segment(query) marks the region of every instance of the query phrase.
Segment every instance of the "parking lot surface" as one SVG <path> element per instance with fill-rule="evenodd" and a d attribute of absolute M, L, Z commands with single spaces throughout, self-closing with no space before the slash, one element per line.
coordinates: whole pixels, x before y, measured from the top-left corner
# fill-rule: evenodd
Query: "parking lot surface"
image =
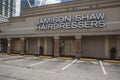
<path fill-rule="evenodd" d="M 79 60 L 77 59 L 66 60 L 55 58 L 47 58 L 32 57 L 16 56 L 4 55 L 0 55 L 0 80 L 120 80 L 120 63 L 115 63 L 105 62 L 100 60 L 90 61 Z"/>

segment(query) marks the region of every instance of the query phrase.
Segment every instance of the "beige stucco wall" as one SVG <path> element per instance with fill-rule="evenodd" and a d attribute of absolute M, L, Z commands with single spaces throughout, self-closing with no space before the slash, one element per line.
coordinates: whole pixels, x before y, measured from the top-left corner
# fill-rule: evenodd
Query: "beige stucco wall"
<path fill-rule="evenodd" d="M 120 34 L 120 14 L 119 16 L 120 11 L 120 7 L 109 7 L 111 8 L 96 9 L 92 10 L 91 8 L 91 10 L 75 11 L 73 13 L 73 11 L 66 13 L 62 12 L 64 13 L 56 13 L 44 15 L 40 15 L 28 17 L 23 17 L 23 19 L 21 20 L 18 19 L 18 21 L 14 21 L 9 23 L 6 23 L 6 25 L 0 26 L 0 28 L 4 29 L 4 32 L 0 33 L 0 37 L 6 36 L 7 38 L 7 36 L 14 37 L 18 37 L 22 36 L 25 37 L 29 36 L 27 37 L 38 36 L 53 36 L 57 35 L 61 36 L 76 35 L 103 35 L 107 34 L 105 35 L 116 34 Z M 106 26 L 103 28 L 97 28 L 81 29 L 71 29 L 65 30 L 67 29 L 61 30 L 46 30 L 38 31 L 34 28 L 36 28 L 36 21 L 41 18 L 48 17 L 65 16 L 65 15 L 69 16 L 68 15 L 72 16 L 78 14 L 96 13 L 99 13 L 100 12 L 105 14 L 105 22 Z"/>
<path fill-rule="evenodd" d="M 120 52 L 119 49 L 119 45 L 118 45 L 120 42 L 118 37 L 113 35 L 120 35 L 120 1 L 118 0 L 98 0 L 100 1 L 94 0 L 89 2 L 89 1 L 85 0 L 85 2 L 79 2 L 81 1 L 76 2 L 64 3 L 62 6 L 62 3 L 58 4 L 45 6 L 43 7 L 39 7 L 23 10 L 22 16 L 10 18 L 10 22 L 6 23 L 0 23 L 0 29 L 3 29 L 4 31 L 0 33 L 0 38 L 16 38 L 25 37 L 27 42 L 25 43 L 27 44 L 26 47 L 27 53 L 34 54 L 38 54 L 39 52 L 39 46 L 43 46 L 44 48 L 44 54 L 52 54 L 53 52 L 51 48 L 53 48 L 53 44 L 52 39 L 54 36 L 59 36 L 61 40 L 62 39 L 61 37 L 71 36 L 75 38 L 75 36 L 81 36 L 82 44 L 82 56 L 95 57 L 109 57 L 109 49 L 113 46 L 115 46 L 116 47 L 118 52 Z M 103 28 L 98 28 L 80 29 L 68 29 L 50 30 L 36 30 L 36 21 L 41 18 L 53 17 L 64 16 L 73 16 L 79 14 L 90 14 L 92 13 L 104 13 L 105 15 L 105 22 L 106 26 Z M 38 42 L 38 38 L 36 37 L 38 37 L 40 38 L 40 42 Z M 95 48 L 90 46 L 93 44 L 94 44 Z M 108 37 L 102 36 L 101 35 L 107 35 Z M 116 54 L 120 56 L 120 53 L 118 53 Z M 100 36 L 96 36 L 96 35 L 100 35 Z M 74 55 L 75 53 L 71 54 Z"/>

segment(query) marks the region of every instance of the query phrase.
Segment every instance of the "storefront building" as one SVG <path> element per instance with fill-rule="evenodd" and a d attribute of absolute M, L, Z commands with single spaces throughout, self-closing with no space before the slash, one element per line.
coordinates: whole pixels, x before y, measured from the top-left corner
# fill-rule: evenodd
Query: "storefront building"
<path fill-rule="evenodd" d="M 43 55 L 56 56 L 54 57 L 63 56 L 68 56 L 80 58 L 81 57 L 102 58 L 111 58 L 111 49 L 114 48 L 115 59 L 120 59 L 120 1 L 118 0 L 99 0 L 101 1 L 95 0 L 82 0 L 78 1 L 75 1 L 64 3 L 55 4 L 32 8 L 27 9 L 23 9 L 21 15 L 22 16 L 9 18 L 9 22 L 0 23 L 0 29 L 4 29 L 0 33 L 0 52 L 5 52 L 9 54 L 13 53 L 26 54 Z"/>

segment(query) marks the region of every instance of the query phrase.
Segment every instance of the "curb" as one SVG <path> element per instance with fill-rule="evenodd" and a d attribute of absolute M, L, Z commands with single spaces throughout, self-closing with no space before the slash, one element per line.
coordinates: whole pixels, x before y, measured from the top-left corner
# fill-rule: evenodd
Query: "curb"
<path fill-rule="evenodd" d="M 11 56 L 20 56 L 20 54 L 8 54 Z"/>
<path fill-rule="evenodd" d="M 57 57 L 58 59 L 65 60 L 72 60 L 74 58 L 68 57 Z"/>
<path fill-rule="evenodd" d="M 53 57 L 51 56 L 37 56 L 40 58 L 48 58 L 49 59 Z"/>
<path fill-rule="evenodd" d="M 29 57 L 35 57 L 35 55 L 31 55 L 27 54 L 29 55 L 26 54 L 22 56 Z"/>
<path fill-rule="evenodd" d="M 104 62 L 108 62 L 115 63 L 120 63 L 120 60 L 104 60 Z"/>
<path fill-rule="evenodd" d="M 87 61 L 97 61 L 97 59 L 85 58 L 80 58 L 80 60 Z"/>
<path fill-rule="evenodd" d="M 7 56 L 9 54 L 4 53 L 0 53 L 1 56 Z"/>
<path fill-rule="evenodd" d="M 36 57 L 49 59 L 54 57 L 51 56 L 38 56 L 27 54 L 22 55 L 25 57 Z M 99 59 L 89 58 L 81 58 L 77 60 L 88 61 L 97 61 Z M 102 61 L 105 62 L 116 63 L 120 63 L 120 60 L 109 60 L 105 59 L 105 60 Z M 66 60 L 72 60 L 74 58 L 70 57 L 57 57 L 57 59 Z M 12 54 L 0 53 L 1 56 L 8 56 L 6 55 L 15 56 L 22 56 L 19 54 Z"/>

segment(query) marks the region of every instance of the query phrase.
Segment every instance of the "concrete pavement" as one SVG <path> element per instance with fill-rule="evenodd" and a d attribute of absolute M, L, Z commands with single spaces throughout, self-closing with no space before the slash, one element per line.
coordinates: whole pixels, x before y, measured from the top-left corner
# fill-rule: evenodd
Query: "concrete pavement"
<path fill-rule="evenodd" d="M 120 78 L 120 63 L 113 63 L 105 62 L 101 61 L 102 62 L 102 66 L 100 63 L 101 62 L 97 60 L 80 60 L 70 59 L 66 60 L 57 58 L 47 58 L 33 57 L 15 56 L 6 56 L 2 55 L 1 57 L 0 55 L 0 80 L 119 80 Z M 105 75 L 103 70 L 105 70 L 107 74 L 106 73 Z M 103 69 L 102 67 L 103 64 Z"/>

